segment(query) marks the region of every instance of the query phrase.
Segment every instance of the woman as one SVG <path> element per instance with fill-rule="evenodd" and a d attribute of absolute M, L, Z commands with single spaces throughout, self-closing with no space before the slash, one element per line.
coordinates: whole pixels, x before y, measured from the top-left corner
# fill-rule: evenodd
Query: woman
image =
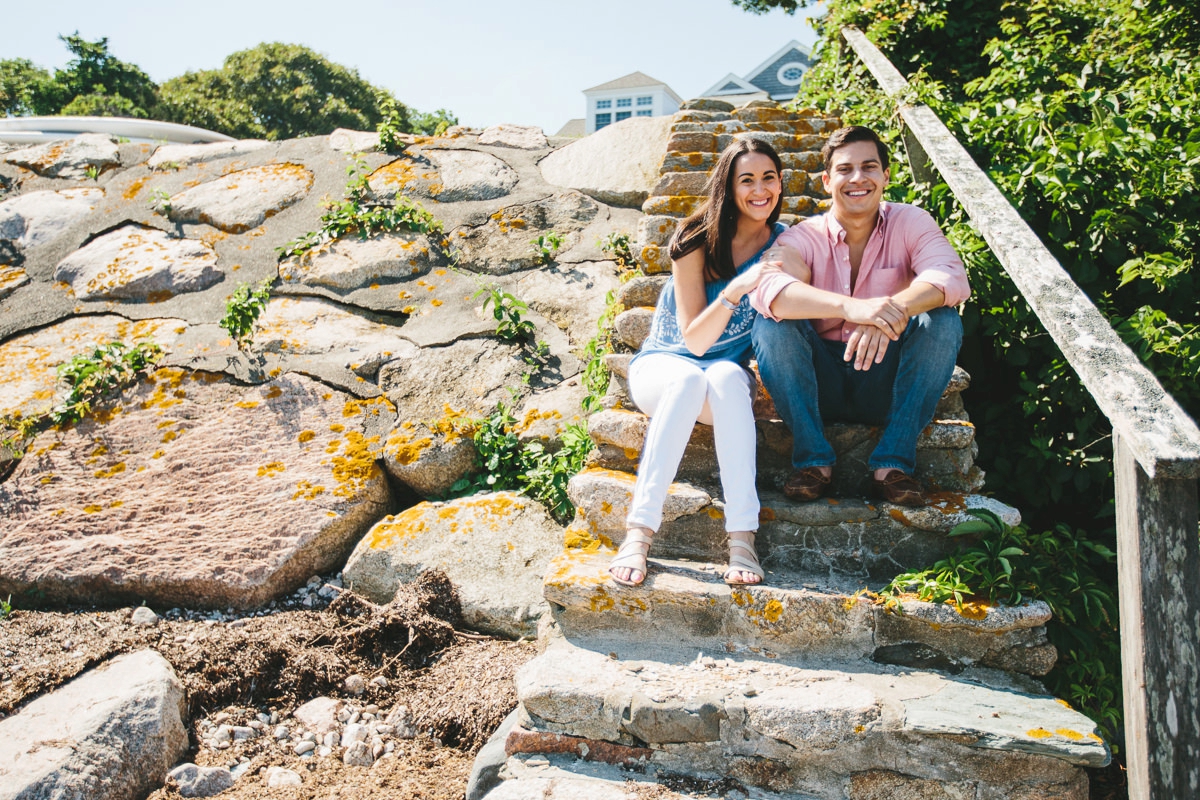
<path fill-rule="evenodd" d="M 759 283 L 762 255 L 785 227 L 778 222 L 782 195 L 780 158 L 766 141 L 748 137 L 737 140 L 724 151 L 710 178 L 708 200 L 678 228 L 671 241 L 672 274 L 661 294 L 648 337 L 629 366 L 630 397 L 650 418 L 623 543 L 608 570 L 617 583 L 633 586 L 645 580 L 651 538 L 661 525 L 663 504 L 696 421 L 713 426 L 731 555 L 723 580 L 732 585 L 760 583 L 764 575 L 753 544 L 760 510 L 755 485 L 755 426 L 751 407 L 754 382 L 744 366 L 751 353 L 750 333 L 755 314 L 746 295 Z"/>

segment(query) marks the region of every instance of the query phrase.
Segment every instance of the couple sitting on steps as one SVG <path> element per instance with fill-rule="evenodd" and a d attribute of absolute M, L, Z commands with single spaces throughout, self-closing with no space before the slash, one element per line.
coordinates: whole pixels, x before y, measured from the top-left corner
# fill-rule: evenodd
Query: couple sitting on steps
<path fill-rule="evenodd" d="M 914 479 L 916 442 L 951 378 L 963 331 L 956 307 L 970 295 L 963 264 L 930 215 L 915 206 L 881 202 L 890 176 L 887 150 L 872 129 L 848 126 L 833 133 L 823 149 L 823 184 L 831 198 L 829 211 L 788 228 L 778 222 L 782 198 L 782 161 L 769 144 L 749 136 L 737 140 L 723 152 L 711 176 L 707 202 L 683 222 L 671 240 L 672 276 L 663 289 L 647 339 L 631 363 L 628 383 L 631 398 L 650 418 L 623 542 L 609 569 L 615 582 L 634 586 L 645 580 L 651 538 L 661 525 L 663 504 L 696 421 L 712 425 L 724 499 L 730 563 L 723 580 L 732 585 L 758 584 L 764 577 L 753 543 L 760 516 L 756 487 L 756 429 L 752 411 L 754 380 L 744 365 L 753 353 L 763 382 L 794 438 L 791 473 L 782 490 L 791 499 L 811 502 L 829 488 L 836 455 L 822 432 L 824 420 L 881 425 L 883 433 L 869 460 L 872 488 L 883 501 L 911 506 L 924 505 L 923 487 Z"/>

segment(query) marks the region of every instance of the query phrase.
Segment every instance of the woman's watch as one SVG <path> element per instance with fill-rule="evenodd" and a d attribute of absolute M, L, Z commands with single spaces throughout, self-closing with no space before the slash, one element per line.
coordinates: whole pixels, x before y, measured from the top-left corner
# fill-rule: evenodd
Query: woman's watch
<path fill-rule="evenodd" d="M 738 309 L 738 304 L 732 302 L 724 295 L 723 291 L 718 293 L 718 299 L 722 306 L 723 306 L 731 311 Z"/>

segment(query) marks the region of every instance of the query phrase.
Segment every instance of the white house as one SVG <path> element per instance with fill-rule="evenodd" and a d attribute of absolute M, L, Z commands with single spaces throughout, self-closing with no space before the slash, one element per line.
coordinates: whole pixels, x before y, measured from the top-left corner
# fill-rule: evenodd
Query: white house
<path fill-rule="evenodd" d="M 741 78 L 731 72 L 703 93 L 702 97 L 722 99 L 739 105 L 754 99 L 789 100 L 794 97 L 804 74 L 813 64 L 811 49 L 796 40 L 792 40 L 757 67 Z"/>
<path fill-rule="evenodd" d="M 657 116 L 671 114 L 677 111 L 683 101 L 669 86 L 640 72 L 633 72 L 621 78 L 584 90 L 587 106 L 586 133 L 590 134 L 607 125 L 635 116 Z"/>

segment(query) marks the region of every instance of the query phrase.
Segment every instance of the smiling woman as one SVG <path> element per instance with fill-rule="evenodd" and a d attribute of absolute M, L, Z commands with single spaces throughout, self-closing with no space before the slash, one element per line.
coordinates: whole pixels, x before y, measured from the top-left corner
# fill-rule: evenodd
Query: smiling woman
<path fill-rule="evenodd" d="M 664 502 L 696 421 L 712 426 L 725 504 L 724 517 L 731 552 L 724 580 L 733 585 L 758 584 L 764 576 L 753 544 L 760 509 L 756 491 L 755 428 L 751 405 L 754 383 L 745 366 L 750 354 L 750 334 L 755 315 L 746 297 L 761 278 L 761 259 L 784 227 L 778 222 L 782 198 L 780 157 L 763 139 L 739 138 L 724 151 L 709 180 L 709 199 L 684 222 L 671 241 L 672 276 L 662 290 L 648 336 L 629 368 L 630 397 L 650 418 L 622 546 L 609 569 L 616 583 L 633 586 L 642 583 L 648 575 L 647 557 L 652 537 L 662 523 Z"/>

